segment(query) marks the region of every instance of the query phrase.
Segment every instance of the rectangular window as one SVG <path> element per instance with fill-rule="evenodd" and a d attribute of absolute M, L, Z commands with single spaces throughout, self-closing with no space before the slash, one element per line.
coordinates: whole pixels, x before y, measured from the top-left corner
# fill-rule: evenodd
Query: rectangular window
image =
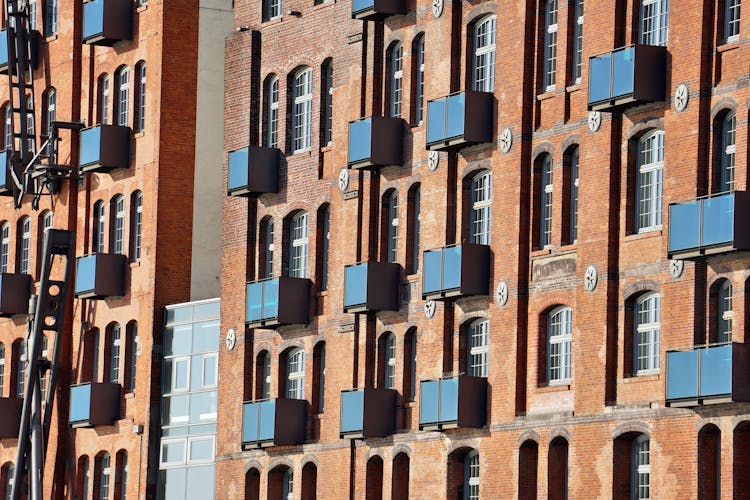
<path fill-rule="evenodd" d="M 650 493 L 650 443 L 649 439 L 639 438 L 633 442 L 633 479 L 634 487 L 632 497 L 637 500 L 647 500 L 651 498 Z"/>
<path fill-rule="evenodd" d="M 488 338 L 489 334 L 488 329 L 488 321 L 484 320 L 477 320 L 469 328 L 468 371 L 470 376 L 481 377 L 487 377 Z"/>
<path fill-rule="evenodd" d="M 298 278 L 307 278 L 308 244 L 308 213 L 303 213 L 293 218 L 291 223 L 290 276 Z"/>
<path fill-rule="evenodd" d="M 583 54 L 583 34 L 584 14 L 583 10 L 584 4 L 584 0 L 575 0 L 574 21 L 574 48 L 573 73 L 574 81 L 577 83 L 581 82 Z"/>
<path fill-rule="evenodd" d="M 544 83 L 545 91 L 555 90 L 556 74 L 557 38 L 558 32 L 558 0 L 547 0 L 545 15 L 545 32 L 544 45 L 545 49 L 544 66 Z"/>
<path fill-rule="evenodd" d="M 136 114 L 135 127 L 136 131 L 141 132 L 145 129 L 146 96 L 146 63 L 141 63 L 136 70 L 136 75 L 138 86 L 137 88 L 138 92 L 138 100 L 136 104 Z"/>
<path fill-rule="evenodd" d="M 55 35 L 58 31 L 58 0 L 47 0 L 46 7 L 45 18 L 46 16 L 45 31 L 45 35 L 48 36 Z"/>
<path fill-rule="evenodd" d="M 294 91 L 293 116 L 293 152 L 296 153 L 310 149 L 311 145 L 312 102 L 312 70 L 306 69 L 295 78 Z"/>
<path fill-rule="evenodd" d="M 190 361 L 188 357 L 183 357 L 181 358 L 174 358 L 172 361 L 172 392 L 183 392 L 189 390 L 189 379 Z"/>
<path fill-rule="evenodd" d="M 214 353 L 215 354 L 209 354 L 203 355 L 202 360 L 201 388 L 204 389 L 217 387 L 218 365 L 218 355 Z"/>
<path fill-rule="evenodd" d="M 10 225 L 7 223 L 5 223 L 0 230 L 0 234 L 1 238 L 0 243 L 0 272 L 4 273 L 8 273 L 8 266 L 10 246 L 10 237 L 9 233 L 10 229 Z"/>
<path fill-rule="evenodd" d="M 416 64 L 415 103 L 415 125 L 418 125 L 422 123 L 424 118 L 424 87 L 425 65 L 425 42 L 424 35 L 421 35 L 417 42 L 416 53 Z"/>
<path fill-rule="evenodd" d="M 20 259 L 20 265 L 19 272 L 22 274 L 28 274 L 30 269 L 30 239 L 31 235 L 30 226 L 30 219 L 26 218 L 21 226 L 22 232 L 21 236 Z"/>
<path fill-rule="evenodd" d="M 129 101 L 128 103 L 129 81 L 129 72 L 128 68 L 122 68 L 117 74 L 117 125 L 122 126 L 127 126 L 129 118 L 128 113 Z"/>
<path fill-rule="evenodd" d="M 305 360 L 304 351 L 297 350 L 290 353 L 287 362 L 287 378 L 286 397 L 289 399 L 304 399 L 304 382 Z"/>
<path fill-rule="evenodd" d="M 403 66 L 402 47 L 400 44 L 393 48 L 391 52 L 390 65 L 391 74 L 390 83 L 390 117 L 401 117 L 402 92 Z"/>
<path fill-rule="evenodd" d="M 640 39 L 642 44 L 658 46 L 666 46 L 668 37 L 668 24 L 669 0 L 643 0 L 641 6 L 641 34 Z"/>
<path fill-rule="evenodd" d="M 330 213 L 329 209 L 325 209 L 323 214 L 322 233 L 322 239 L 321 274 L 321 290 L 327 290 L 328 286 L 328 270 L 330 226 Z"/>
<path fill-rule="evenodd" d="M 266 129 L 264 137 L 266 147 L 274 148 L 278 148 L 278 117 L 279 95 L 279 81 L 277 77 L 273 77 L 273 79 L 268 83 L 266 91 L 267 93 L 266 124 L 265 122 Z"/>
<path fill-rule="evenodd" d="M 124 254 L 125 249 L 124 242 L 124 226 L 125 222 L 124 217 L 124 196 L 120 196 L 115 200 L 114 207 L 113 236 L 112 251 L 116 254 Z"/>
<path fill-rule="evenodd" d="M 282 17 L 282 4 L 281 0 L 264 0 L 264 12 L 263 21 L 267 21 L 278 18 Z"/>
<path fill-rule="evenodd" d="M 120 371 L 120 355 L 121 333 L 119 325 L 113 325 L 111 332 L 112 339 L 110 365 L 110 382 L 115 383 L 119 383 L 120 379 L 119 375 Z"/>
<path fill-rule="evenodd" d="M 132 243 L 133 247 L 132 252 L 132 260 L 137 262 L 141 260 L 142 237 L 142 224 L 143 214 L 142 216 L 143 208 L 142 204 L 143 198 L 143 194 L 139 192 L 134 196 L 133 203 L 133 230 Z"/>
<path fill-rule="evenodd" d="M 491 172 L 485 172 L 477 175 L 472 181 L 472 198 L 471 229 L 471 237 L 470 242 L 474 244 L 488 245 L 490 241 L 491 208 L 492 200 L 492 179 Z"/>
<path fill-rule="evenodd" d="M 730 42 L 739 39 L 740 17 L 741 0 L 725 0 L 725 41 Z"/>
<path fill-rule="evenodd" d="M 101 124 L 109 124 L 109 98 L 110 90 L 109 86 L 110 80 L 108 75 L 104 75 L 100 78 L 99 89 L 100 94 L 99 97 L 99 120 Z"/>
<path fill-rule="evenodd" d="M 473 69 L 473 83 L 472 88 L 477 91 L 492 92 L 494 89 L 494 79 L 496 51 L 496 19 L 494 15 L 483 19 L 475 27 L 473 40 L 474 46 Z"/>
<path fill-rule="evenodd" d="M 323 124 L 324 133 L 323 140 L 323 145 L 329 145 L 332 140 L 332 120 L 333 108 L 332 104 L 333 84 L 332 63 L 328 62 L 324 67 L 324 98 L 323 107 L 324 111 Z"/>

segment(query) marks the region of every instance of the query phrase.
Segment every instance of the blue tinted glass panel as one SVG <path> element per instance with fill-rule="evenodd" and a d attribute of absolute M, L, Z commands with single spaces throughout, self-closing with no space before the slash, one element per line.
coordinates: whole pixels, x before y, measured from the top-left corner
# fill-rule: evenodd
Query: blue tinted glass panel
<path fill-rule="evenodd" d="M 81 293 L 91 291 L 95 289 L 96 263 L 96 255 L 82 257 L 77 259 L 77 266 L 75 284 L 75 293 Z"/>
<path fill-rule="evenodd" d="M 611 54 L 606 54 L 590 58 L 589 81 L 589 103 L 593 103 L 610 99 L 610 83 L 611 61 Z"/>
<path fill-rule="evenodd" d="M 247 283 L 246 322 L 252 322 L 262 320 L 262 304 L 263 282 Z"/>
<path fill-rule="evenodd" d="M 370 159 L 371 155 L 371 119 L 366 119 L 349 123 L 349 163 L 353 163 Z"/>
<path fill-rule="evenodd" d="M 190 494 L 180 498 L 204 499 L 209 500 L 214 499 L 215 483 L 215 465 L 207 465 L 198 467 L 193 466 L 187 469 L 187 478 L 186 489 Z"/>
<path fill-rule="evenodd" d="M 422 280 L 423 280 L 423 293 L 430 293 L 437 292 L 442 290 L 442 249 L 433 250 L 425 251 L 423 255 L 424 269 Z"/>
<path fill-rule="evenodd" d="M 461 246 L 456 246 L 445 248 L 443 253 L 444 257 L 443 268 L 443 290 L 449 290 L 460 288 L 461 282 Z"/>
<path fill-rule="evenodd" d="M 7 167 L 7 153 L 4 151 L 0 153 L 0 187 L 4 187 L 9 179 L 7 177 L 8 170 Z M 0 35 L 0 39 L 2 39 L 2 35 Z"/>
<path fill-rule="evenodd" d="M 702 245 L 708 246 L 733 242 L 734 216 L 734 194 L 728 194 L 703 200 Z"/>
<path fill-rule="evenodd" d="M 83 4 L 84 11 L 83 16 L 83 38 L 86 39 L 94 36 L 99 35 L 103 32 L 104 8 L 104 0 L 94 0 Z"/>
<path fill-rule="evenodd" d="M 7 30 L 0 30 L 0 66 L 7 65 L 8 63 L 8 47 Z"/>
<path fill-rule="evenodd" d="M 698 394 L 698 352 L 695 350 L 684 352 L 667 352 L 667 400 L 687 398 L 696 398 Z"/>
<path fill-rule="evenodd" d="M 360 265 L 348 266 L 345 269 L 345 278 L 344 307 L 350 307 L 365 304 L 367 299 L 367 264 L 358 264 Z"/>
<path fill-rule="evenodd" d="M 80 150 L 80 166 L 84 167 L 90 165 L 98 164 L 100 160 L 100 153 L 101 131 L 101 127 L 95 127 L 81 131 Z"/>
<path fill-rule="evenodd" d="M 613 53 L 612 97 L 615 98 L 627 95 L 633 93 L 634 77 L 635 49 L 633 46 Z"/>
<path fill-rule="evenodd" d="M 675 205 L 670 205 L 669 234 L 669 251 L 678 251 L 700 247 L 700 201 Z"/>
<path fill-rule="evenodd" d="M 70 394 L 70 422 L 72 423 L 89 421 L 90 412 L 91 392 L 91 384 L 86 384 L 84 385 L 72 386 Z"/>
<path fill-rule="evenodd" d="M 357 13 L 365 10 L 374 9 L 374 0 L 353 0 L 352 5 L 352 12 Z"/>
<path fill-rule="evenodd" d="M 422 381 L 420 385 L 420 423 L 423 424 L 436 423 L 439 419 L 439 380 L 430 380 L 428 381 Z"/>
<path fill-rule="evenodd" d="M 444 140 L 446 136 L 446 122 L 446 103 L 445 98 L 428 102 L 427 117 L 427 143 L 429 144 Z"/>
<path fill-rule="evenodd" d="M 258 441 L 272 441 L 274 437 L 275 423 L 275 400 L 267 400 L 259 403 L 260 423 L 258 437 Z"/>
<path fill-rule="evenodd" d="M 228 189 L 231 190 L 248 186 L 248 148 L 243 148 L 243 149 L 229 153 Z"/>
<path fill-rule="evenodd" d="M 361 432 L 363 429 L 364 391 L 360 390 L 358 391 L 346 391 L 341 393 L 341 418 L 340 433 Z"/>
<path fill-rule="evenodd" d="M 245 403 L 243 406 L 243 417 L 242 440 L 243 443 L 258 442 L 259 416 L 259 403 Z"/>
<path fill-rule="evenodd" d="M 440 385 L 440 411 L 439 417 L 441 422 L 446 422 L 457 421 L 458 405 L 458 378 L 452 378 L 448 379 L 442 379 Z"/>
<path fill-rule="evenodd" d="M 262 313 L 263 319 L 272 319 L 278 317 L 279 293 L 279 279 L 274 279 L 263 282 L 264 286 L 263 294 L 263 309 Z"/>
<path fill-rule="evenodd" d="M 701 373 L 700 378 L 700 396 L 704 397 L 722 395 L 728 395 L 732 393 L 732 344 L 698 350 L 700 354 Z"/>
<path fill-rule="evenodd" d="M 448 117 L 447 121 L 446 138 L 452 138 L 462 136 L 464 135 L 465 100 L 465 93 L 449 96 L 447 99 Z"/>

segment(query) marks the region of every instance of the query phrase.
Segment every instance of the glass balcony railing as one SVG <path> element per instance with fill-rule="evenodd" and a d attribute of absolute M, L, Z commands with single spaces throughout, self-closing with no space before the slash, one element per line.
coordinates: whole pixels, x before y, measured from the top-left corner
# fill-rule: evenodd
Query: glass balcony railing
<path fill-rule="evenodd" d="M 6 29 L 0 31 L 0 73 L 7 72 L 9 62 L 8 41 L 8 33 Z"/>
<path fill-rule="evenodd" d="M 402 14 L 406 12 L 405 8 L 405 4 L 403 0 L 352 0 L 352 19 L 370 20 L 374 21 L 378 20 L 382 20 L 391 15 Z"/>
<path fill-rule="evenodd" d="M 117 42 L 132 39 L 132 7 L 129 0 L 91 0 L 83 3 L 83 42 L 87 44 L 109 46 Z"/>
<path fill-rule="evenodd" d="M 32 279 L 30 275 L 24 274 L 0 273 L 0 317 L 9 317 L 17 315 L 25 315 L 29 314 L 29 300 L 31 295 Z"/>
<path fill-rule="evenodd" d="M 399 307 L 399 292 L 400 266 L 394 263 L 368 262 L 345 266 L 344 297 L 344 312 L 354 312 L 388 310 L 397 311 Z"/>
<path fill-rule="evenodd" d="M 471 91 L 465 91 L 429 101 L 427 105 L 427 150 L 442 150 L 474 144 L 492 142 L 494 97 L 491 93 Z"/>
<path fill-rule="evenodd" d="M 242 431 L 242 444 L 243 448 L 267 446 L 296 445 L 305 442 L 306 426 L 306 401 L 280 398 L 247 402 L 243 404 Z"/>
<path fill-rule="evenodd" d="M 419 422 L 420 428 L 482 427 L 486 419 L 486 379 L 479 377 L 460 376 L 455 377 L 421 381 L 420 386 L 420 413 Z"/>
<path fill-rule="evenodd" d="M 423 300 L 445 298 L 454 296 L 477 295 L 487 295 L 489 291 L 489 264 L 490 258 L 489 247 L 485 245 L 463 244 L 425 251 L 423 255 L 423 263 L 422 292 Z"/>
<path fill-rule="evenodd" d="M 126 260 L 125 255 L 96 253 L 77 258 L 76 274 L 74 291 L 77 298 L 96 299 L 103 299 L 111 297 L 120 297 L 125 296 L 124 279 Z"/>
<path fill-rule="evenodd" d="M 119 419 L 120 393 L 120 385 L 111 383 L 85 383 L 71 386 L 70 393 L 69 424 L 73 427 L 86 427 L 104 425 L 111 425 Z"/>
<path fill-rule="evenodd" d="M 111 125 L 98 125 L 81 131 L 79 162 L 80 167 L 83 172 L 89 171 L 108 172 L 113 169 L 120 168 L 128 168 L 130 163 L 130 127 Z"/>
<path fill-rule="evenodd" d="M 23 402 L 23 398 L 7 397 L 0 397 L 0 415 L 3 415 L 0 419 L 0 439 L 13 438 L 17 438 L 19 433 L 19 427 L 21 418 L 21 414 Z"/>
<path fill-rule="evenodd" d="M 296 324 L 307 324 L 309 320 L 309 305 L 310 281 L 302 278 L 279 277 L 281 278 L 270 279 L 247 283 L 246 310 L 246 324 L 251 327 L 269 327 L 277 325 Z"/>
<path fill-rule="evenodd" d="M 228 178 L 227 193 L 232 196 L 245 196 L 266 193 L 277 193 L 279 181 L 279 153 L 277 149 L 271 148 L 250 146 L 239 150 L 229 152 Z"/>
<path fill-rule="evenodd" d="M 351 389 L 341 393 L 340 437 L 361 438 L 384 437 L 395 433 L 395 416 L 396 390 L 377 388 Z"/>
<path fill-rule="evenodd" d="M 666 47 L 640 45 L 633 45 L 591 57 L 589 61 L 589 96 L 588 101 L 590 110 L 610 110 L 628 104 L 636 105 L 646 102 L 663 101 L 665 92 L 666 58 Z"/>
<path fill-rule="evenodd" d="M 709 254 L 723 253 L 729 251 L 750 249 L 750 235 L 743 215 L 750 211 L 750 193 L 738 191 L 700 198 L 689 202 L 669 204 L 669 237 L 668 254 L 669 258 L 687 259 Z"/>
<path fill-rule="evenodd" d="M 747 386 L 750 378 L 750 352 L 747 348 L 747 344 L 734 343 L 699 347 L 686 351 L 667 351 L 666 401 L 670 406 L 694 406 L 702 404 L 735 401 L 750 401 L 750 390 Z"/>
<path fill-rule="evenodd" d="M 349 168 L 359 168 L 382 167 L 402 164 L 403 126 L 403 120 L 399 118 L 379 117 L 371 117 L 349 123 L 348 164 Z"/>

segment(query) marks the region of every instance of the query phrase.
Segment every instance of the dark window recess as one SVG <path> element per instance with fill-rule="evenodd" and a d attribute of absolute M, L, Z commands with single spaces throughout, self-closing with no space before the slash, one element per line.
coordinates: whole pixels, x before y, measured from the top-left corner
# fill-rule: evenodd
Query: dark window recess
<path fill-rule="evenodd" d="M 279 182 L 279 150 L 274 148 L 250 146 L 239 150 L 229 152 L 229 157 L 227 194 L 231 196 L 250 196 L 265 193 L 277 193 Z"/>

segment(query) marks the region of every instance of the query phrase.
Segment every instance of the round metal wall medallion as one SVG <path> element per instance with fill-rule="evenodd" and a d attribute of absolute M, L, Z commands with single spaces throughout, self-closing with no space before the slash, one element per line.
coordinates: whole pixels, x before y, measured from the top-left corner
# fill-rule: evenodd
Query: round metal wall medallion
<path fill-rule="evenodd" d="M 348 168 L 342 168 L 339 174 L 338 179 L 338 184 L 340 192 L 344 192 L 348 189 L 350 176 Z"/>
<path fill-rule="evenodd" d="M 431 171 L 435 171 L 438 169 L 440 160 L 438 151 L 430 151 L 428 154 L 428 170 Z"/>
<path fill-rule="evenodd" d="M 684 261 L 675 259 L 671 259 L 669 264 L 670 274 L 672 278 L 676 279 L 681 277 L 684 269 Z"/>
<path fill-rule="evenodd" d="M 589 265 L 586 269 L 584 277 L 584 286 L 587 291 L 594 291 L 597 285 L 598 281 L 598 274 L 597 269 L 593 265 Z"/>
<path fill-rule="evenodd" d="M 234 328 L 229 328 L 227 332 L 225 341 L 227 349 L 231 351 L 235 348 L 236 344 L 236 333 Z"/>
<path fill-rule="evenodd" d="M 588 119 L 588 127 L 591 132 L 596 132 L 600 129 L 601 123 L 601 112 L 597 111 L 590 111 Z"/>
<path fill-rule="evenodd" d="M 432 3 L 432 11 L 435 18 L 439 18 L 442 15 L 444 7 L 444 0 L 433 0 Z"/>
<path fill-rule="evenodd" d="M 431 300 L 427 300 L 429 301 L 426 301 L 424 307 L 424 311 L 425 317 L 430 318 L 434 317 L 435 313 L 436 307 L 435 301 Z"/>
<path fill-rule="evenodd" d="M 498 305 L 502 306 L 506 305 L 508 301 L 509 295 L 508 283 L 506 281 L 502 281 L 498 283 L 496 291 L 496 300 Z"/>
<path fill-rule="evenodd" d="M 505 128 L 502 132 L 500 138 L 500 148 L 502 153 L 507 153 L 511 150 L 513 140 L 512 137 L 512 133 L 509 128 Z"/>
<path fill-rule="evenodd" d="M 689 100 L 689 89 L 684 83 L 680 83 L 676 88 L 674 96 L 674 104 L 675 108 L 679 113 L 685 110 L 688 104 Z"/>

